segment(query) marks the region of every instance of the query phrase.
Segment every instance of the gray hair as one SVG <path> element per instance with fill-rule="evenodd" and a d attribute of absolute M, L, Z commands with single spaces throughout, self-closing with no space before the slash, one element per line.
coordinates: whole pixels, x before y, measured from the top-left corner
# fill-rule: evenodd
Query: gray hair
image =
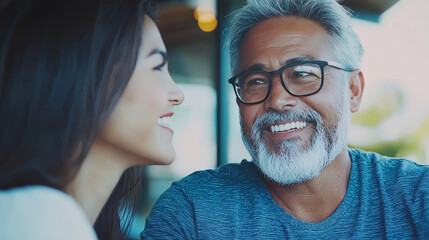
<path fill-rule="evenodd" d="M 248 0 L 248 4 L 234 13 L 230 23 L 229 35 L 227 39 L 231 61 L 231 67 L 234 74 L 237 74 L 240 54 L 240 47 L 244 37 L 249 30 L 261 21 L 271 18 L 291 16 L 299 17 L 311 20 L 317 23 L 324 28 L 331 37 L 331 41 L 338 61 L 350 69 L 356 69 L 360 67 L 363 50 L 359 37 L 353 29 L 351 19 L 351 13 L 334 0 Z"/>

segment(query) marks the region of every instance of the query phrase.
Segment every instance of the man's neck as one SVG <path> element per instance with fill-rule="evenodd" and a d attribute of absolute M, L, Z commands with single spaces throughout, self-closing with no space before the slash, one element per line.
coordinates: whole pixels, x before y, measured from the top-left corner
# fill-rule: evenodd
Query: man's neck
<path fill-rule="evenodd" d="M 293 216 L 303 221 L 312 223 L 319 222 L 324 220 L 334 213 L 343 200 L 347 190 L 348 182 L 350 176 L 351 160 L 347 149 L 344 149 L 319 175 L 313 179 L 302 183 L 287 185 L 280 185 L 272 181 L 265 179 L 265 184 L 269 192 L 278 205 Z"/>

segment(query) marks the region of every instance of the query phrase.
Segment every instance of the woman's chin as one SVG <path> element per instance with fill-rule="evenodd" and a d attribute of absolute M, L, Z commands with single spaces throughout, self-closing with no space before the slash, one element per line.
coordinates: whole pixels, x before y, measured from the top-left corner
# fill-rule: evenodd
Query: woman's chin
<path fill-rule="evenodd" d="M 153 158 L 148 159 L 147 158 L 145 162 L 148 163 L 143 165 L 168 165 L 172 163 L 175 159 L 175 153 L 174 151 L 171 153 L 165 152 L 164 151 L 162 155 L 156 156 L 151 157 Z"/>

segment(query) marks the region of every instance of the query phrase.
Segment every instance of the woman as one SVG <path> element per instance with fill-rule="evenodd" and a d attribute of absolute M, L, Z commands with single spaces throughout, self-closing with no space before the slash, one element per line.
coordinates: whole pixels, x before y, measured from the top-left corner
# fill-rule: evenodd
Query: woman
<path fill-rule="evenodd" d="M 183 94 L 174 83 L 168 73 L 166 51 L 158 30 L 153 21 L 153 9 L 147 0 L 97 0 L 86 1 L 70 0 L 66 1 L 50 0 L 14 0 L 0 6 L 0 15 L 0 195 L 0 239 L 96 239 L 92 224 L 99 239 L 124 239 L 129 229 L 138 197 L 140 175 L 139 166 L 154 164 L 168 164 L 175 158 L 171 140 L 173 131 L 169 126 L 169 119 L 173 114 L 172 107 L 183 102 Z"/>

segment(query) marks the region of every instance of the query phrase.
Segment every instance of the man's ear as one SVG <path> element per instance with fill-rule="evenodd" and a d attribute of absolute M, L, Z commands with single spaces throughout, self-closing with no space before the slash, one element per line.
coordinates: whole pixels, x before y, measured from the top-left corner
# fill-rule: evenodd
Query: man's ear
<path fill-rule="evenodd" d="M 349 85 L 350 93 L 350 108 L 351 112 L 356 112 L 359 110 L 362 97 L 365 85 L 365 82 L 363 74 L 360 70 L 355 70 L 350 73 Z"/>
<path fill-rule="evenodd" d="M 238 98 L 237 96 L 236 98 L 236 102 L 238 107 L 240 107 L 241 103 L 239 99 Z"/>

